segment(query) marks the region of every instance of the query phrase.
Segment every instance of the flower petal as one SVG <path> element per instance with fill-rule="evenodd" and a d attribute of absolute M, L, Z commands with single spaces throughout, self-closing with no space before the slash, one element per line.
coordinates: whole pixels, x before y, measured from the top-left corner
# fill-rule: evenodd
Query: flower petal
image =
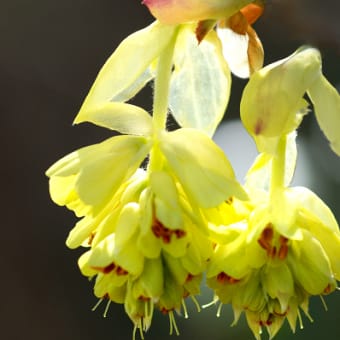
<path fill-rule="evenodd" d="M 79 176 L 76 185 L 76 189 L 81 199 L 86 203 L 92 205 L 99 205 L 104 202 L 115 193 L 123 181 L 134 173 L 148 153 L 151 144 L 144 137 L 130 136 L 116 136 L 98 144 L 79 150 L 78 157 L 81 168 Z M 88 158 L 89 152 L 94 157 Z"/>
<path fill-rule="evenodd" d="M 248 22 L 241 12 L 238 12 L 230 18 L 219 22 L 217 29 L 217 33 L 221 41 L 223 48 L 223 53 L 224 57 L 227 61 L 232 73 L 241 78 L 248 78 L 253 73 L 262 67 L 264 58 L 264 53 L 262 44 L 255 31 L 249 24 Z"/>
<path fill-rule="evenodd" d="M 152 118 L 145 110 L 137 106 L 125 103 L 115 102 L 108 102 L 91 111 L 83 111 L 77 116 L 76 123 L 87 121 L 102 127 L 117 131 L 124 134 L 142 135 L 147 136 L 152 134 Z"/>
<path fill-rule="evenodd" d="M 150 176 L 150 184 L 153 191 L 155 195 L 154 199 L 155 209 L 156 216 L 159 221 L 168 228 L 172 229 L 183 228 L 183 223 L 182 212 L 179 204 L 178 193 L 174 182 L 170 175 L 165 172 L 158 171 L 153 171 Z"/>
<path fill-rule="evenodd" d="M 332 272 L 328 258 L 320 243 L 311 233 L 306 230 L 302 230 L 303 238 L 301 241 L 292 241 L 289 253 L 288 254 L 288 262 L 295 278 L 300 285 L 311 295 L 318 295 L 323 293 L 329 285 L 335 284 L 335 281 L 332 275 Z"/>
<path fill-rule="evenodd" d="M 180 129 L 173 132 L 163 134 L 160 141 L 160 147 L 167 159 L 171 168 L 183 187 L 187 195 L 201 206 L 207 208 L 216 206 L 225 200 L 232 196 L 246 199 L 246 195 L 239 183 L 237 182 L 232 168 L 228 160 L 221 149 L 205 134 L 199 131 L 192 129 Z"/>
<path fill-rule="evenodd" d="M 229 69 L 222 55 L 221 46 L 219 39 L 214 31 L 210 31 L 202 42 L 198 45 L 193 25 L 187 25 L 181 29 L 177 42 L 174 61 L 175 67 L 171 80 L 170 87 L 170 106 L 171 112 L 176 120 L 182 127 L 195 128 L 205 132 L 209 135 L 212 136 L 217 126 L 223 117 L 225 111 L 229 100 L 231 81 L 231 77 Z"/>
<path fill-rule="evenodd" d="M 306 111 L 307 104 L 303 97 L 304 94 L 314 81 L 319 77 L 321 70 L 321 62 L 319 50 L 304 47 L 289 57 L 267 66 L 252 75 L 244 90 L 241 101 L 241 119 L 246 128 L 257 142 L 257 137 L 262 136 L 266 138 L 271 137 L 279 137 L 296 129 L 300 123 L 303 115 Z"/>

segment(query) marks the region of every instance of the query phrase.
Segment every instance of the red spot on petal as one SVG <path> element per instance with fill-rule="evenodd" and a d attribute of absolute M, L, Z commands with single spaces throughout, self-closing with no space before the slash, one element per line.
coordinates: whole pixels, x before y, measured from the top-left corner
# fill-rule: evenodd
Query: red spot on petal
<path fill-rule="evenodd" d="M 260 118 L 259 118 L 256 123 L 254 129 L 255 136 L 256 135 L 262 134 L 260 133 L 263 131 L 264 127 L 264 121 Z"/>

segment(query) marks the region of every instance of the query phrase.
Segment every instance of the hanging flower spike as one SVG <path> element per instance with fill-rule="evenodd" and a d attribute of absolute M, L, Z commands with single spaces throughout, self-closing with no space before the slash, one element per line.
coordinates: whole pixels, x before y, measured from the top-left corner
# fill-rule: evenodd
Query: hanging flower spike
<path fill-rule="evenodd" d="M 82 244 L 91 248 L 79 258 L 79 266 L 83 275 L 96 278 L 94 292 L 99 299 L 107 301 L 109 307 L 109 302 L 124 303 L 125 309 L 137 329 L 145 331 L 150 327 L 154 308 L 158 309 L 164 314 L 168 314 L 173 328 L 177 329 L 173 314 L 174 309 L 179 312 L 183 306 L 186 315 L 184 299 L 190 296 L 194 299 L 194 295 L 199 294 L 202 275 L 213 248 L 211 242 L 204 234 L 205 224 L 200 215 L 200 209 L 190 204 L 179 183 L 175 183 L 172 177 L 163 171 L 151 172 L 139 169 L 128 183 L 124 184 L 105 208 L 85 224 L 86 228 L 77 227 L 70 235 L 72 245 Z"/>
<path fill-rule="evenodd" d="M 277 142 L 280 137 L 296 129 L 307 112 L 308 103 L 302 98 L 306 92 L 313 103 L 318 123 L 329 141 L 331 147 L 336 154 L 340 155 L 340 136 L 338 132 L 340 128 L 340 97 L 338 93 L 324 77 L 321 70 L 321 57 L 318 50 L 310 47 L 302 47 L 289 57 L 269 65 L 258 71 L 253 75 L 244 90 L 241 101 L 241 120 L 248 131 L 254 138 L 260 152 L 265 151 L 271 152 L 276 148 Z"/>
<path fill-rule="evenodd" d="M 338 225 L 329 208 L 313 193 L 307 189 L 299 187 L 293 188 L 288 187 L 295 164 L 296 157 L 290 155 L 296 148 L 294 134 L 280 140 L 278 149 L 275 156 L 260 154 L 248 173 L 246 186 L 251 200 L 247 202 L 240 202 L 235 199 L 230 204 L 236 211 L 241 209 L 241 215 L 248 210 L 248 215 L 226 227 L 221 226 L 223 231 L 214 249 L 214 253 L 209 263 L 207 271 L 208 284 L 214 291 L 221 303 L 232 303 L 235 317 L 234 325 L 244 311 L 248 324 L 257 339 L 261 338 L 262 327 L 266 327 L 271 339 L 279 331 L 286 317 L 294 333 L 297 319 L 301 320 L 299 309 L 303 310 L 307 317 L 311 318 L 308 312 L 308 303 L 311 296 L 328 294 L 334 291 L 340 278 L 340 233 Z"/>
<path fill-rule="evenodd" d="M 251 0 L 210 0 L 206 1 L 200 0 L 145 0 L 141 2 L 146 5 L 154 16 L 157 19 L 161 22 L 167 24 L 176 24 L 209 19 L 218 19 L 224 17 L 229 17 L 246 5 L 255 1 Z"/>
<path fill-rule="evenodd" d="M 263 4 L 249 4 L 229 18 L 218 21 L 217 33 L 222 43 L 223 50 L 223 54 L 232 72 L 237 76 L 241 78 L 248 78 L 253 73 L 263 67 L 264 53 L 262 44 L 255 31 L 251 26 L 262 14 L 264 9 Z"/>

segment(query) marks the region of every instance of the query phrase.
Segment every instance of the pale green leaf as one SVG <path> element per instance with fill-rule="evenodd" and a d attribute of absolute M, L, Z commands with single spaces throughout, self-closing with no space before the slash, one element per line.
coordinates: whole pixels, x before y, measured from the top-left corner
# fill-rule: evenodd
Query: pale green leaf
<path fill-rule="evenodd" d="M 142 135 L 146 136 L 152 134 L 152 117 L 144 110 L 137 106 L 125 103 L 115 102 L 108 102 L 91 111 L 83 111 L 77 116 L 76 123 L 87 121 L 106 128 L 117 131 L 124 134 Z"/>
<path fill-rule="evenodd" d="M 211 30 L 201 43 L 198 43 L 195 33 L 192 26 L 186 26 L 180 31 L 176 45 L 174 61 L 175 67 L 171 80 L 170 89 L 170 108 L 173 115 L 176 120 L 182 127 L 195 128 L 205 132 L 209 135 L 212 136 L 217 126 L 222 119 L 229 100 L 231 81 L 231 77 L 230 72 L 222 54 L 222 50 L 220 42 L 215 32 Z"/>
<path fill-rule="evenodd" d="M 319 125 L 321 129 L 324 133 L 330 143 L 330 146 L 335 153 L 340 157 L 340 96 L 338 92 L 328 81 L 325 77 L 321 74 L 319 78 L 308 88 L 308 93 L 313 103 L 315 110 L 315 114 Z"/>
<path fill-rule="evenodd" d="M 148 67 L 159 55 L 167 45 L 173 36 L 175 27 L 163 25 L 157 22 L 149 26 L 128 36 L 118 47 L 103 66 L 98 75 L 80 111 L 80 117 L 83 111 L 90 111 L 104 103 L 110 101 L 126 101 L 136 94 L 152 76 Z"/>

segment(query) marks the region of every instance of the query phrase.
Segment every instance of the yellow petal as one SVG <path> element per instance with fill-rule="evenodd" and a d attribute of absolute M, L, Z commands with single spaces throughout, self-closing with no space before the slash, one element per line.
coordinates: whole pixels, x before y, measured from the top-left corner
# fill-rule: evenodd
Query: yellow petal
<path fill-rule="evenodd" d="M 100 126 L 126 134 L 142 135 L 147 136 L 152 133 L 152 117 L 144 110 L 137 106 L 129 104 L 117 102 L 109 102 L 101 105 L 96 109 L 89 111 L 83 110 L 77 117 L 75 123 L 87 121 Z"/>
<path fill-rule="evenodd" d="M 126 245 L 137 231 L 139 226 L 140 220 L 140 216 L 141 214 L 139 204 L 132 202 L 124 206 L 118 218 L 115 232 L 116 234 L 115 241 L 115 245 L 118 250 L 125 247 Z"/>
<path fill-rule="evenodd" d="M 335 285 L 335 281 L 332 275 L 331 267 L 327 255 L 319 242 L 311 233 L 306 230 L 302 230 L 303 238 L 301 241 L 291 241 L 291 245 L 289 249 L 288 258 L 288 262 L 296 281 L 311 295 L 320 295 L 328 289 L 329 285 Z"/>
<path fill-rule="evenodd" d="M 132 136 L 116 136 L 98 144 L 79 150 L 77 154 L 80 169 L 80 173 L 76 185 L 76 189 L 80 197 L 85 203 L 93 205 L 98 205 L 103 203 L 114 194 L 124 180 L 129 177 L 134 173 L 148 153 L 150 145 L 146 139 L 142 137 Z"/>
<path fill-rule="evenodd" d="M 153 171 L 150 176 L 150 184 L 155 196 L 154 200 L 156 217 L 160 222 L 168 228 L 173 229 L 182 228 L 183 224 L 182 213 L 179 203 L 178 194 L 173 178 L 165 172 L 157 171 L 159 172 Z"/>
<path fill-rule="evenodd" d="M 160 147 L 167 159 L 172 170 L 183 187 L 187 195 L 201 206 L 207 208 L 216 206 L 225 200 L 232 196 L 246 199 L 246 195 L 239 183 L 236 181 L 233 170 L 228 160 L 221 149 L 205 134 L 193 129 L 180 129 L 173 132 L 162 135 L 160 142 Z"/>
<path fill-rule="evenodd" d="M 321 70 L 321 62 L 319 50 L 304 47 L 289 57 L 267 66 L 252 75 L 244 90 L 241 101 L 241 118 L 243 123 L 249 132 L 255 139 L 259 136 L 267 137 L 279 137 L 296 129 L 300 123 L 303 115 L 306 111 L 307 102 L 302 98 L 304 94 L 314 81 L 319 77 Z"/>

